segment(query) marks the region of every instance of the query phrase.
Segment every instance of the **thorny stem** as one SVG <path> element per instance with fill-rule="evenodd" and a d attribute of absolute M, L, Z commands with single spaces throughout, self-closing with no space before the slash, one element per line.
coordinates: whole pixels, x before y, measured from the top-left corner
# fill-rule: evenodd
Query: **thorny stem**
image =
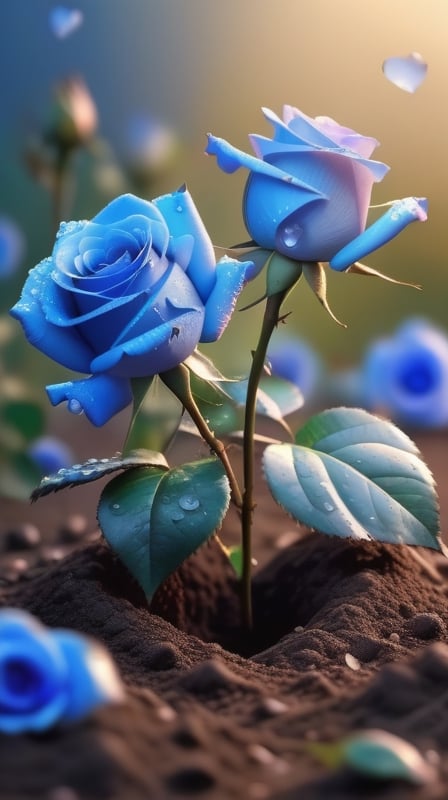
<path fill-rule="evenodd" d="M 243 503 L 242 494 L 227 453 L 225 446 L 222 441 L 215 437 L 214 433 L 210 429 L 195 401 L 190 388 L 189 371 L 185 365 L 181 364 L 172 370 L 162 373 L 160 376 L 164 382 L 179 399 L 195 424 L 199 432 L 205 441 L 220 460 L 225 470 L 231 490 L 233 503 L 240 509 Z"/>
<path fill-rule="evenodd" d="M 252 629 L 251 557 L 251 538 L 253 511 L 255 506 L 253 496 L 254 479 L 255 427 L 257 393 L 260 380 L 263 372 L 267 350 L 271 336 L 279 321 L 279 314 L 282 303 L 289 290 L 268 296 L 259 339 L 253 358 L 248 381 L 244 428 L 243 454 L 244 491 L 241 511 L 242 527 L 242 564 L 241 595 L 243 622 L 247 630 Z"/>

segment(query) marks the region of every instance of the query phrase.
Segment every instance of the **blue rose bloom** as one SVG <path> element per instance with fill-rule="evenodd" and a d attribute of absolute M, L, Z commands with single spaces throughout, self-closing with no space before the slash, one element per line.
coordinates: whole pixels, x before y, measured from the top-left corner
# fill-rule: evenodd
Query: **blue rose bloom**
<path fill-rule="evenodd" d="M 408 321 L 398 328 L 394 336 L 373 342 L 366 352 L 361 370 L 360 381 L 365 405 L 372 410 L 383 411 L 400 423 L 418 427 L 435 428 L 448 425 L 448 336 L 424 320 L 416 319 Z"/>
<path fill-rule="evenodd" d="M 224 140 L 210 135 L 206 152 L 215 156 L 221 169 L 230 174 L 242 166 L 250 171 L 243 200 L 243 209 L 246 226 L 254 241 L 261 247 L 278 252 L 294 260 L 314 262 L 329 262 L 332 268 L 339 271 L 345 270 L 362 257 L 386 243 L 414 220 L 425 220 L 427 216 L 427 201 L 423 198 L 405 198 L 391 203 L 386 213 L 366 229 L 367 216 L 373 184 L 383 179 L 390 167 L 369 157 L 378 144 L 374 138 L 361 135 L 327 117 L 312 118 L 288 105 L 283 108 L 283 120 L 267 108 L 262 111 L 275 130 L 272 139 L 257 135 L 249 136 L 255 155 L 250 155 L 234 147 Z"/>
<path fill-rule="evenodd" d="M 72 631 L 61 629 L 46 629 L 31 614 L 15 609 L 2 609 L 0 613 L 0 732 L 11 734 L 43 731 L 58 723 L 77 721 L 101 704 L 121 701 L 123 697 L 122 685 L 108 653 L 102 646 Z"/>
<path fill-rule="evenodd" d="M 21 322 L 30 343 L 64 366 L 91 376 L 84 379 L 48 386 L 47 391 L 53 405 L 67 400 L 70 411 L 83 411 L 93 424 L 102 425 L 132 401 L 130 379 L 150 376 L 172 369 L 190 355 L 199 342 L 216 341 L 225 329 L 252 263 L 224 257 L 217 264 L 212 244 L 189 192 L 183 187 L 178 191 L 149 202 L 129 194 L 118 197 L 90 221 L 62 223 L 51 255 L 30 271 L 20 299 L 10 313 Z"/>
<path fill-rule="evenodd" d="M 306 341 L 294 336 L 275 338 L 268 350 L 267 356 L 272 374 L 289 381 L 297 386 L 301 392 L 305 401 L 311 400 L 315 394 L 322 376 L 322 364 L 317 354 Z"/>

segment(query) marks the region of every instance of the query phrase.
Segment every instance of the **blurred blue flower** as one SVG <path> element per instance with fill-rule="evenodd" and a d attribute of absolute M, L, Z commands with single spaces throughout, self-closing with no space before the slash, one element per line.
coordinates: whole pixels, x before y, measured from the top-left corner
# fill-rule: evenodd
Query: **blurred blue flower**
<path fill-rule="evenodd" d="M 448 425 L 448 336 L 429 322 L 422 319 L 412 319 L 400 326 L 392 337 L 373 342 L 366 352 L 361 370 L 361 380 L 364 402 L 367 408 L 386 413 L 397 422 L 413 426 L 432 428 Z"/>
<path fill-rule="evenodd" d="M 73 452 L 67 443 L 57 437 L 49 436 L 41 436 L 33 441 L 27 450 L 28 454 L 40 469 L 43 475 L 49 475 L 55 473 L 60 469 L 71 465 L 74 461 Z"/>
<path fill-rule="evenodd" d="M 25 251 L 25 244 L 24 237 L 20 229 L 13 220 L 5 216 L 0 216 L 0 279 L 9 277 L 16 272 L 20 265 Z"/>
<path fill-rule="evenodd" d="M 131 116 L 128 121 L 125 159 L 129 167 L 134 171 L 140 170 L 153 175 L 166 166 L 172 159 L 178 146 L 178 138 L 174 130 L 160 120 L 148 114 L 140 113 Z"/>
<path fill-rule="evenodd" d="M 98 643 L 72 631 L 61 629 L 46 629 L 35 617 L 21 610 L 7 608 L 0 611 L 0 731 L 9 734 L 17 734 L 33 731 L 43 731 L 58 723 L 77 721 L 102 704 L 122 701 L 124 696 L 122 685 L 108 652 Z"/>
<path fill-rule="evenodd" d="M 294 260 L 315 262 L 328 261 L 334 270 L 344 271 L 365 255 L 380 247 L 398 234 L 406 225 L 415 220 L 425 221 L 427 214 L 427 201 L 423 198 L 406 198 L 393 202 L 382 217 L 366 229 L 366 223 L 373 183 L 381 181 L 390 167 L 369 157 L 378 144 L 374 138 L 361 135 L 328 117 L 311 118 L 294 107 L 284 106 L 282 119 L 269 109 L 263 109 L 263 113 L 274 129 L 273 139 L 251 134 L 250 140 L 256 155 L 252 156 L 234 147 L 224 140 L 210 135 L 206 152 L 215 156 L 221 169 L 230 174 L 242 166 L 250 171 L 243 202 L 245 224 L 254 241 L 263 248 L 276 251 Z"/>
<path fill-rule="evenodd" d="M 316 353 L 308 343 L 298 337 L 290 336 L 274 338 L 267 353 L 267 359 L 270 366 L 271 374 L 289 381 L 299 388 L 306 402 L 314 397 L 321 379 L 323 370 L 321 361 Z"/>

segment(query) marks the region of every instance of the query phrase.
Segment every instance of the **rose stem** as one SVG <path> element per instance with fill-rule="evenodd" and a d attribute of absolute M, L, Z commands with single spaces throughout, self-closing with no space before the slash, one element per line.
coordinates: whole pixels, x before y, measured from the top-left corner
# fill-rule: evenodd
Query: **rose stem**
<path fill-rule="evenodd" d="M 243 463 L 244 489 L 241 513 L 242 529 L 242 562 L 241 595 L 243 622 L 247 629 L 252 629 L 251 554 L 251 535 L 253 512 L 255 506 L 253 497 L 254 477 L 254 462 L 256 407 L 258 386 L 264 369 L 267 350 L 271 336 L 278 323 L 281 305 L 289 290 L 270 295 L 267 299 L 259 340 L 253 358 L 248 381 L 245 414 L 243 448 Z"/>
<path fill-rule="evenodd" d="M 181 402 L 186 410 L 190 415 L 199 432 L 210 448 L 221 461 L 225 470 L 230 486 L 232 494 L 232 500 L 236 507 L 240 509 L 243 501 L 241 491 L 228 456 L 225 446 L 221 440 L 217 439 L 208 426 L 195 401 L 190 386 L 190 374 L 188 369 L 184 364 L 180 364 L 172 370 L 159 374 L 162 380 Z"/>

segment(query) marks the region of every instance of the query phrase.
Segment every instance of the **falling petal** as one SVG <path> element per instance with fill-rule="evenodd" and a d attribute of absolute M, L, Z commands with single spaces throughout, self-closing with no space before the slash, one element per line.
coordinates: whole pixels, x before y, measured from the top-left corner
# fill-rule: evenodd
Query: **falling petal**
<path fill-rule="evenodd" d="M 399 88 L 410 93 L 414 93 L 424 80 L 427 72 L 428 66 L 419 53 L 414 52 L 405 57 L 392 57 L 385 60 L 382 66 L 383 73 L 388 80 Z"/>
<path fill-rule="evenodd" d="M 59 39 L 65 39 L 77 30 L 81 25 L 83 21 L 83 14 L 81 10 L 77 9 L 72 9 L 62 6 L 56 6 L 50 11 L 49 22 L 52 33 Z"/>
<path fill-rule="evenodd" d="M 16 270 L 19 266 L 24 252 L 24 238 L 18 226 L 10 219 L 6 217 L 0 217 L 0 279 L 10 277 Z"/>

